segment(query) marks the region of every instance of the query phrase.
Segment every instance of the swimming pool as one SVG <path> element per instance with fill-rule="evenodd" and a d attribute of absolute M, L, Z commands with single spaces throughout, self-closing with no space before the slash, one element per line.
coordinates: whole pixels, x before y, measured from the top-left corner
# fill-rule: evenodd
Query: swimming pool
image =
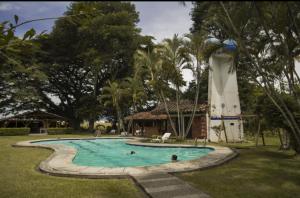
<path fill-rule="evenodd" d="M 77 165 L 83 166 L 106 167 L 133 167 L 148 166 L 159 165 L 168 163 L 172 162 L 172 155 L 177 155 L 177 161 L 183 161 L 197 159 L 201 157 L 206 155 L 215 150 L 211 148 L 200 148 L 193 147 L 189 148 L 183 147 L 161 147 L 141 146 L 125 144 L 128 139 L 122 139 L 93 139 L 71 140 L 65 140 L 45 141 L 33 142 L 33 144 L 39 144 L 43 145 L 52 144 L 61 144 L 69 146 L 76 148 L 77 152 L 73 159 L 73 163 Z"/>

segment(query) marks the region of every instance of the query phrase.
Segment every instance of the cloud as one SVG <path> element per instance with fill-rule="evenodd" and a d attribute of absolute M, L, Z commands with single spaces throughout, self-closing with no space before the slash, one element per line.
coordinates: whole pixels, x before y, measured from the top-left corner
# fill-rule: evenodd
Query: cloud
<path fill-rule="evenodd" d="M 157 43 L 161 42 L 165 38 L 171 38 L 176 33 L 182 36 L 187 33 L 189 33 L 189 28 L 193 25 L 189 14 L 191 10 L 192 6 L 192 2 L 186 2 L 186 6 L 179 5 L 179 2 L 133 2 L 135 5 L 140 17 L 140 21 L 138 25 L 142 30 L 142 35 L 150 35 L 156 38 L 155 42 Z M 185 69 L 182 73 L 183 73 L 183 79 L 189 82 L 194 79 L 193 75 L 191 71 Z M 188 83 L 183 89 L 184 91 L 188 87 Z"/>
<path fill-rule="evenodd" d="M 154 36 L 157 39 L 156 42 L 160 42 L 163 39 L 172 37 L 176 33 L 182 35 L 189 32 L 189 28 L 191 27 L 192 23 L 189 14 L 192 6 L 191 2 L 187 2 L 187 5 L 185 6 L 180 5 L 178 2 L 133 2 L 136 6 L 137 11 L 139 11 L 140 15 L 140 21 L 138 25 L 142 28 L 142 33 L 145 34 Z"/>
<path fill-rule="evenodd" d="M 15 10 L 19 10 L 22 8 L 16 4 L 12 2 L 0 2 L 0 11 L 6 11 Z"/>
<path fill-rule="evenodd" d="M 136 5 L 136 9 L 139 13 L 140 22 L 138 23 L 138 27 L 142 28 L 142 34 L 147 35 L 151 35 L 155 37 L 157 43 L 166 38 L 171 38 L 176 33 L 182 36 L 184 33 L 188 33 L 192 23 L 189 14 L 192 7 L 192 2 L 186 2 L 186 6 L 182 6 L 179 2 L 131 2 Z M 9 20 L 13 21 L 13 17 L 16 13 L 19 17 L 20 22 L 32 19 L 62 16 L 70 2 L 22 2 L 0 2 L 0 21 Z M 23 36 L 24 32 L 31 28 L 35 28 L 39 32 L 46 30 L 50 32 L 54 23 L 54 20 L 36 22 L 24 25 L 17 29 L 17 35 L 21 37 Z M 184 77 L 188 79 L 192 78 L 190 72 L 184 72 Z"/>

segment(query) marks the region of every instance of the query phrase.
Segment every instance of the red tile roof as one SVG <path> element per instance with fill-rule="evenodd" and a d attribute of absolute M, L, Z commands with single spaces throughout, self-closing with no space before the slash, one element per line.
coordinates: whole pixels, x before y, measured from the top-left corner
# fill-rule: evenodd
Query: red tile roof
<path fill-rule="evenodd" d="M 156 108 L 149 112 L 141 112 L 125 117 L 125 120 L 131 120 L 129 119 L 140 120 L 164 120 L 168 118 L 166 113 L 165 108 L 163 103 L 160 103 Z M 179 108 L 181 112 L 187 113 L 191 113 L 193 110 L 194 105 L 191 101 L 185 100 L 184 100 L 179 104 Z M 170 114 L 176 114 L 177 112 L 177 107 L 176 102 L 167 102 L 167 104 L 169 111 Z M 204 103 L 205 104 L 198 104 L 196 111 L 198 113 L 206 113 L 208 108 L 208 105 Z"/>
<path fill-rule="evenodd" d="M 189 113 L 193 111 L 194 106 L 193 102 L 192 102 L 188 100 L 182 100 L 184 101 L 180 101 L 179 105 L 179 109 L 180 111 L 185 113 Z M 173 102 L 168 101 L 167 104 L 168 109 L 170 113 L 177 113 L 177 106 L 176 101 L 171 101 Z M 165 106 L 164 108 L 164 103 L 160 103 L 156 108 L 151 111 L 154 114 L 159 114 L 166 113 Z M 208 109 L 208 105 L 204 103 L 202 104 L 197 104 L 196 112 L 201 113 L 205 113 Z"/>
<path fill-rule="evenodd" d="M 140 120 L 163 120 L 167 119 L 167 115 L 163 114 L 153 114 L 150 112 L 141 112 L 125 117 L 125 120 L 131 120 L 129 119 Z"/>

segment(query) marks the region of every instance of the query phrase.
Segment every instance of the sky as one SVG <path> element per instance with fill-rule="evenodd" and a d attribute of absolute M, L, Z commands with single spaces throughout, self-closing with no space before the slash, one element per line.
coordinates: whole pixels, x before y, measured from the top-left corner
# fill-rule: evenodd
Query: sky
<path fill-rule="evenodd" d="M 157 43 L 166 38 L 171 38 L 175 33 L 181 35 L 181 36 L 189 32 L 189 28 L 193 25 L 190 16 L 190 12 L 192 7 L 192 3 L 187 1 L 185 7 L 177 1 L 168 2 L 166 1 L 155 2 L 139 1 L 133 1 L 139 14 L 140 22 L 136 25 L 142 29 L 142 34 L 154 36 L 156 38 L 155 42 Z M 33 19 L 62 16 L 70 2 L 62 1 L 58 2 L 44 1 L 26 2 L 0 2 L 0 21 L 4 21 L 7 20 L 14 21 L 14 14 L 18 15 L 20 23 L 27 20 Z M 45 30 L 50 33 L 55 20 L 48 20 L 46 21 L 33 22 L 19 27 L 16 32 L 16 35 L 21 36 L 30 28 L 34 28 L 39 33 Z M 188 81 L 192 80 L 192 73 L 187 70 L 183 72 L 184 79 Z"/>
<path fill-rule="evenodd" d="M 181 35 L 188 32 L 192 24 L 189 13 L 192 7 L 192 2 L 186 2 L 186 6 L 182 6 L 179 2 L 174 1 L 170 2 L 163 1 L 159 2 L 135 1 L 136 9 L 139 13 L 140 21 L 137 25 L 142 29 L 142 34 L 152 35 L 156 38 L 158 42 L 164 38 L 173 36 L 173 34 L 177 33 Z M 19 22 L 32 19 L 62 16 L 70 2 L 66 2 L 62 1 L 58 2 L 44 1 L 26 2 L 0 2 L 0 21 L 9 20 L 13 21 L 15 14 L 19 16 Z M 17 29 L 17 34 L 22 35 L 27 30 L 33 27 L 39 32 L 46 30 L 50 32 L 53 26 L 54 20 L 46 20 L 48 21 L 35 22 L 22 26 Z"/>
<path fill-rule="evenodd" d="M 190 15 L 192 3 L 185 0 L 186 6 L 181 5 L 178 1 L 166 2 L 168 1 L 155 2 L 135 1 L 131 3 L 136 4 L 136 9 L 139 13 L 140 22 L 136 25 L 141 28 L 143 35 L 151 35 L 156 38 L 156 42 L 160 42 L 162 39 L 171 37 L 176 33 L 182 36 L 184 33 L 189 33 L 189 29 L 192 25 L 192 21 Z M 0 2 L 0 21 L 10 20 L 13 21 L 15 14 L 19 16 L 19 23 L 26 20 L 41 18 L 62 16 L 70 2 L 63 2 L 65 1 L 55 2 L 48 1 L 40 2 L 37 1 L 33 2 Z M 55 20 L 46 20 L 48 21 L 35 22 L 22 26 L 17 29 L 17 35 L 21 36 L 29 29 L 33 27 L 39 32 L 46 30 L 50 33 Z M 183 75 L 185 80 L 189 81 L 193 79 L 191 72 L 184 70 Z M 296 69 L 300 75 L 300 63 L 296 63 Z"/>

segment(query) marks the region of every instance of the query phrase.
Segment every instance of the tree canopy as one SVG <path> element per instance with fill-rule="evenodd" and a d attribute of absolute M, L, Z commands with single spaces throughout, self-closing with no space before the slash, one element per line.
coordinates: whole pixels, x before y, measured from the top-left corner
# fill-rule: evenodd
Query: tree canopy
<path fill-rule="evenodd" d="M 83 119 L 93 120 L 104 108 L 95 108 L 102 105 L 96 99 L 101 93 L 103 88 L 109 80 L 119 79 L 131 75 L 133 62 L 133 54 L 140 44 L 148 38 L 140 36 L 140 30 L 135 26 L 139 19 L 138 15 L 133 4 L 125 2 L 75 2 L 70 5 L 64 16 L 69 16 L 78 15 L 75 17 L 67 17 L 58 19 L 55 23 L 53 30 L 47 37 L 36 40 L 41 46 L 41 50 L 38 56 L 41 71 L 47 76 L 47 80 L 37 80 L 32 83 L 41 99 L 40 106 L 51 112 L 67 117 L 74 123 L 74 127 L 79 128 L 78 123 Z M 80 15 L 80 13 L 85 13 L 85 15 Z M 55 96 L 56 101 L 52 100 Z"/>

